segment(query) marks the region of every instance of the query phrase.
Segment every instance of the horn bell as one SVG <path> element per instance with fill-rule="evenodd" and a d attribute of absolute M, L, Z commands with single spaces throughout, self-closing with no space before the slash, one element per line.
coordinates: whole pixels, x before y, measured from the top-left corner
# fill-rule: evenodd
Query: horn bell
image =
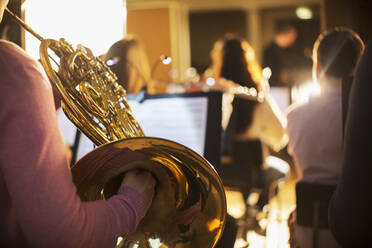
<path fill-rule="evenodd" d="M 77 192 L 83 201 L 90 201 L 108 198 L 116 193 L 120 185 L 124 172 L 133 169 L 148 169 L 158 178 L 154 198 L 149 210 L 139 225 L 136 232 L 121 238 L 118 247 L 137 248 L 159 247 L 164 248 L 170 247 L 174 248 L 199 247 L 207 248 L 216 246 L 224 227 L 226 214 L 226 200 L 223 185 L 217 173 L 207 160 L 187 147 L 169 140 L 158 138 L 146 137 L 135 119 L 131 109 L 125 97 L 127 92 L 118 84 L 116 75 L 98 58 L 88 56 L 85 51 L 75 50 L 63 37 L 59 40 L 45 39 L 39 35 L 12 12 L 6 9 L 12 18 L 21 26 L 41 41 L 40 48 L 40 61 L 49 79 L 59 94 L 62 100 L 62 107 L 66 115 L 97 147 L 78 161 L 71 169 L 73 180 L 77 188 Z"/>
<path fill-rule="evenodd" d="M 135 233 L 124 237 L 118 247 L 160 247 L 164 248 L 171 247 L 177 248 L 190 247 L 214 247 L 217 243 L 225 226 L 226 208 L 226 202 L 224 190 L 221 181 L 213 167 L 206 159 L 190 149 L 178 143 L 165 139 L 149 137 L 134 137 L 112 142 L 98 147 L 79 160 L 72 168 L 72 175 L 80 197 L 86 201 L 101 199 L 106 199 L 116 192 L 124 172 L 133 169 L 146 169 L 151 171 L 158 180 L 156 191 L 152 204 L 146 215 L 140 223 Z M 174 219 L 185 210 L 193 206 L 199 206 L 191 219 L 186 220 L 182 223 L 174 223 Z M 144 160 L 137 160 L 142 155 Z M 119 163 L 119 167 L 114 165 Z"/>

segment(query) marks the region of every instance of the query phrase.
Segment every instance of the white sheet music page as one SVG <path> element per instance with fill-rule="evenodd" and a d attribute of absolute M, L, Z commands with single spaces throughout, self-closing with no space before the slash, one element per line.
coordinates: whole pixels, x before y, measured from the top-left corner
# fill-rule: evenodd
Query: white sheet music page
<path fill-rule="evenodd" d="M 68 119 L 62 110 L 63 109 L 61 109 L 57 111 L 57 119 L 60 131 L 64 140 L 67 145 L 71 147 L 74 145 L 75 137 L 77 129 L 75 125 Z M 94 149 L 95 146 L 93 142 L 86 136 L 82 133 L 80 137 L 80 138 L 77 151 L 77 161 L 87 153 Z"/>
<path fill-rule="evenodd" d="M 275 100 L 279 107 L 283 114 L 287 112 L 287 109 L 290 104 L 290 89 L 286 87 L 271 87 L 270 89 L 270 93 L 271 95 Z"/>
<path fill-rule="evenodd" d="M 129 103 L 133 111 L 135 118 L 141 126 L 146 136 L 163 138 L 171 140 L 186 146 L 203 156 L 204 151 L 207 123 L 208 99 L 207 97 L 175 97 L 171 98 L 147 99 L 142 103 L 132 100 Z"/>

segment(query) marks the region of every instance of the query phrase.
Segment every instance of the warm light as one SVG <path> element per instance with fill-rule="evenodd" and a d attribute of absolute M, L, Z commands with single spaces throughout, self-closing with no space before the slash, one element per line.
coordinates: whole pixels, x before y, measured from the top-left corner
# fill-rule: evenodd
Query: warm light
<path fill-rule="evenodd" d="M 259 102 L 263 102 L 265 97 L 264 93 L 265 92 L 261 91 L 260 92 L 259 91 L 257 95 L 257 99 Z"/>
<path fill-rule="evenodd" d="M 100 0 L 66 0 L 62 1 L 58 0 L 29 0 L 22 6 L 25 10 L 25 22 L 44 38 L 48 38 L 57 39 L 64 38 L 76 48 L 76 44 L 81 44 L 86 47 L 90 48 L 96 56 L 106 53 L 110 46 L 124 36 L 124 28 L 126 21 L 126 10 L 122 0 L 112 0 L 103 2 Z M 31 56 L 38 59 L 39 48 L 40 42 L 31 35 L 26 32 L 26 49 Z"/>
<path fill-rule="evenodd" d="M 112 66 L 116 64 L 120 61 L 120 58 L 118 57 L 113 57 L 113 58 L 106 61 L 106 63 L 108 66 Z"/>
<path fill-rule="evenodd" d="M 267 156 L 265 161 L 267 166 L 273 168 L 274 168 L 284 174 L 288 174 L 290 169 L 289 164 L 285 161 L 275 156 L 268 155 L 270 156 Z"/>
<path fill-rule="evenodd" d="M 255 248 L 262 247 L 278 247 L 278 245 L 273 246 L 269 246 L 265 245 L 265 237 L 260 235 L 255 232 L 251 230 L 247 232 L 247 240 L 249 244 L 249 247 Z"/>
<path fill-rule="evenodd" d="M 179 74 L 177 70 L 176 69 L 172 69 L 170 70 L 169 70 L 168 74 L 170 78 L 174 79 L 178 77 Z"/>
<path fill-rule="evenodd" d="M 240 238 L 235 241 L 234 248 L 238 248 L 247 247 L 248 243 L 247 241 L 241 238 Z"/>
<path fill-rule="evenodd" d="M 231 207 L 228 212 L 230 215 L 237 219 L 240 217 L 244 216 L 244 210 L 243 208 L 235 207 Z"/>
<path fill-rule="evenodd" d="M 161 60 L 164 65 L 167 65 L 171 63 L 172 61 L 171 57 L 165 57 Z"/>
<path fill-rule="evenodd" d="M 206 223 L 206 224 L 208 231 L 212 232 L 220 228 L 221 226 L 221 220 L 216 218 L 215 218 L 211 220 Z"/>
<path fill-rule="evenodd" d="M 256 94 L 258 94 L 256 89 L 254 88 L 250 88 L 249 91 L 249 95 L 254 96 L 254 97 L 258 95 Z"/>
<path fill-rule="evenodd" d="M 226 189 L 225 190 L 227 205 L 227 210 L 228 214 L 232 216 L 233 218 L 238 219 L 244 216 L 246 209 L 245 198 L 244 200 L 243 194 L 239 191 L 238 191 Z"/>
<path fill-rule="evenodd" d="M 291 93 L 292 102 L 297 103 L 305 103 L 309 101 L 310 97 L 320 95 L 321 88 L 320 87 L 319 83 L 314 82 L 310 81 L 294 87 L 292 88 Z"/>
<path fill-rule="evenodd" d="M 215 85 L 215 79 L 211 77 L 210 77 L 206 79 L 206 84 L 209 86 L 211 86 Z"/>
<path fill-rule="evenodd" d="M 256 205 L 259 199 L 260 195 L 260 193 L 256 192 L 251 192 L 248 197 L 247 199 L 247 203 L 251 206 L 252 206 Z"/>
<path fill-rule="evenodd" d="M 122 237 L 118 237 L 117 242 L 117 246 L 122 242 L 123 238 Z"/>
<path fill-rule="evenodd" d="M 263 77 L 267 79 L 269 79 L 271 77 L 272 73 L 272 71 L 270 67 L 265 67 L 262 72 Z"/>
<path fill-rule="evenodd" d="M 162 247 L 163 244 L 162 243 L 160 239 L 158 238 L 151 238 L 150 237 L 149 242 L 151 246 L 151 247 L 155 248 L 159 248 Z"/>
<path fill-rule="evenodd" d="M 193 79 L 196 75 L 197 77 L 197 69 L 193 67 L 190 67 L 186 69 L 186 74 L 187 78 Z"/>
<path fill-rule="evenodd" d="M 313 14 L 310 8 L 306 7 L 298 7 L 296 10 L 296 14 L 298 18 L 303 19 L 311 19 L 313 15 Z"/>

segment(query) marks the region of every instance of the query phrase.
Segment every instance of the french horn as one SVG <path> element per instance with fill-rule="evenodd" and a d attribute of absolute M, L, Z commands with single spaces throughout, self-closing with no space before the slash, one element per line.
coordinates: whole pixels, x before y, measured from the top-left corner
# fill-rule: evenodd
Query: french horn
<path fill-rule="evenodd" d="M 85 201 L 105 199 L 116 192 L 120 175 L 127 170 L 135 168 L 143 168 L 151 170 L 157 176 L 158 182 L 153 203 L 135 233 L 121 238 L 118 247 L 172 247 L 179 248 L 214 247 L 217 243 L 225 226 L 226 208 L 226 200 L 223 186 L 217 173 L 207 160 L 190 149 L 173 141 L 145 136 L 140 126 L 135 119 L 131 109 L 126 99 L 126 91 L 118 84 L 116 75 L 99 58 L 88 56 L 84 51 L 76 50 L 64 39 L 56 40 L 43 38 L 34 31 L 12 12 L 6 9 L 16 22 L 38 39 L 40 40 L 40 61 L 53 86 L 57 89 L 62 99 L 62 109 L 66 115 L 97 147 L 72 166 L 71 171 L 80 198 Z M 133 153 L 147 158 L 147 164 L 140 161 L 132 161 L 125 163 L 119 168 L 107 168 L 99 162 L 109 156 L 114 159 L 117 154 L 128 154 Z M 164 225 L 171 224 L 171 220 L 176 213 L 197 206 L 197 211 L 190 223 L 179 223 L 174 226 L 176 235 L 170 236 Z"/>

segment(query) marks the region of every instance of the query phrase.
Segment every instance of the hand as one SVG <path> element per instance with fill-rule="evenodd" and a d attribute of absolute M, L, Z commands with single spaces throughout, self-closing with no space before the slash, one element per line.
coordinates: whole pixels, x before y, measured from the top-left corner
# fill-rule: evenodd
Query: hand
<path fill-rule="evenodd" d="M 199 201 L 187 209 L 182 211 L 178 211 L 172 219 L 172 221 L 164 237 L 167 241 L 172 243 L 175 242 L 180 239 L 181 232 L 180 227 L 180 225 L 187 226 L 191 224 L 197 216 L 199 216 L 201 209 L 201 198 Z"/>
<path fill-rule="evenodd" d="M 150 172 L 146 170 L 133 170 L 125 173 L 125 174 L 120 187 L 128 186 L 135 190 L 142 195 L 143 198 L 145 203 L 145 208 L 147 212 L 148 209 L 151 205 L 154 194 L 154 190 L 156 182 L 156 181 Z"/>

